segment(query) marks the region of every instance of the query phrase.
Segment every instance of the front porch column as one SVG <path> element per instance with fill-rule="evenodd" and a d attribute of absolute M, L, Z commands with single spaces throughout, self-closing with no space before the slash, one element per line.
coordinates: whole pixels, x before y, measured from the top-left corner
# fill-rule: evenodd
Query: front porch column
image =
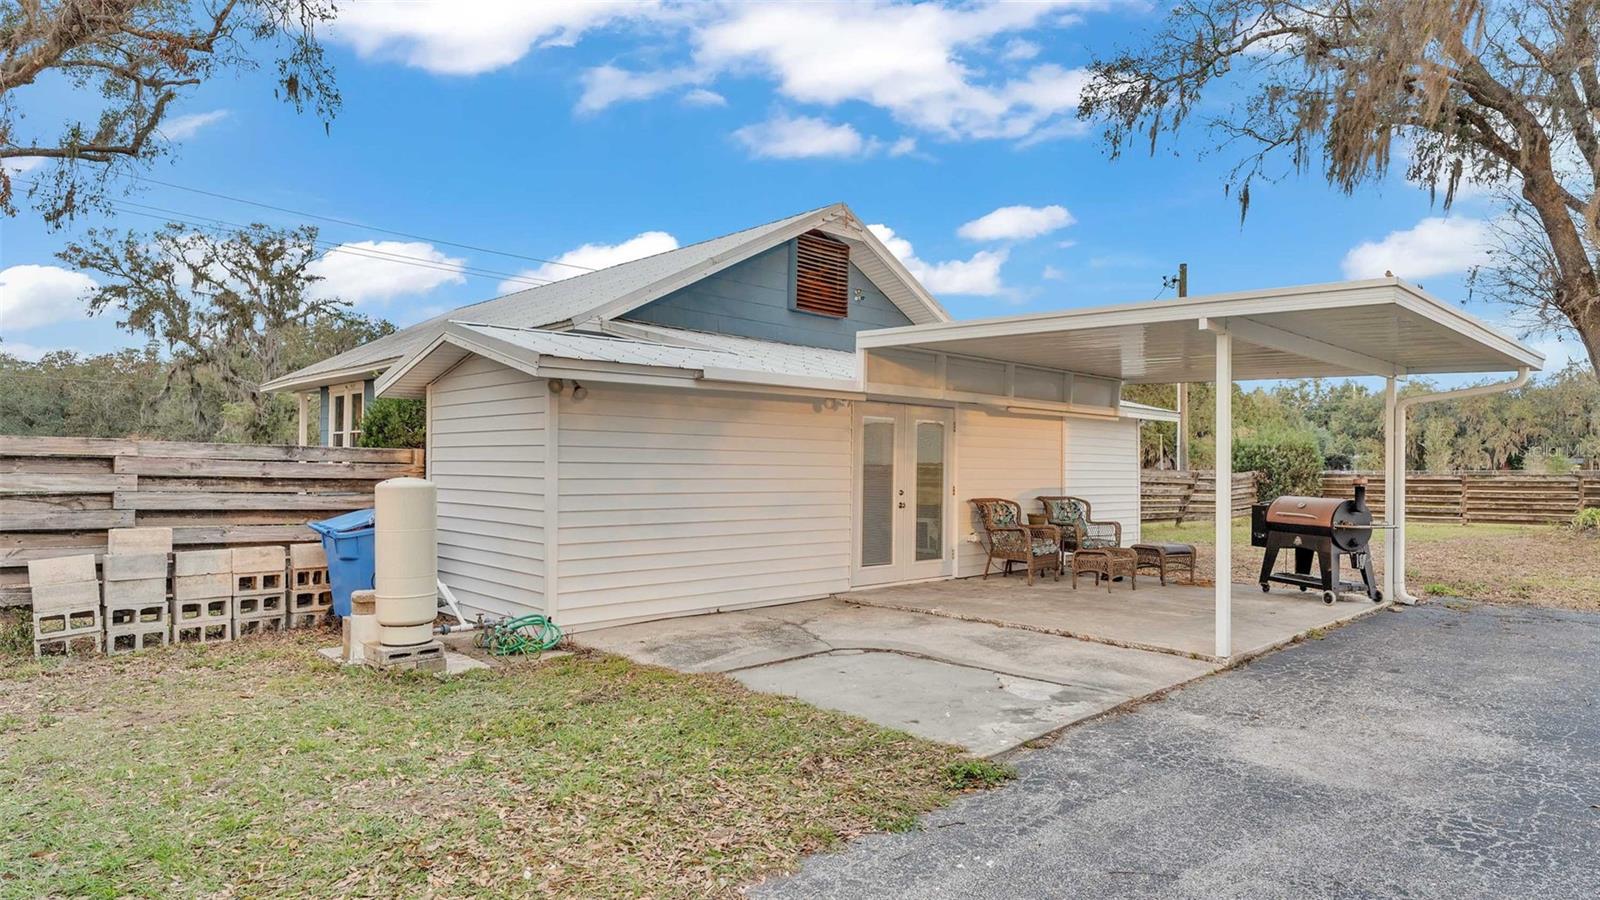
<path fill-rule="evenodd" d="M 1215 524 L 1215 571 L 1214 580 L 1215 614 L 1215 656 L 1226 659 L 1231 655 L 1231 559 L 1232 545 L 1231 522 L 1231 491 L 1233 471 L 1231 456 L 1232 434 L 1232 335 L 1224 328 L 1216 328 L 1215 333 L 1215 481 L 1214 492 Z"/>
<path fill-rule="evenodd" d="M 1400 443 L 1403 439 L 1396 421 L 1397 403 L 1397 379 L 1391 376 L 1385 380 L 1385 444 L 1383 472 L 1385 493 L 1384 506 L 1384 523 L 1392 526 L 1399 522 L 1399 503 L 1404 491 L 1403 475 L 1396 476 L 1396 459 L 1401 460 L 1401 470 L 1404 466 L 1404 451 Z M 1385 561 L 1382 588 L 1385 598 L 1398 599 L 1397 565 L 1401 565 L 1400 529 L 1392 528 L 1384 532 Z"/>
<path fill-rule="evenodd" d="M 296 394 L 297 400 L 297 445 L 303 447 L 308 445 L 308 433 L 309 395 L 305 392 L 300 392 Z"/>

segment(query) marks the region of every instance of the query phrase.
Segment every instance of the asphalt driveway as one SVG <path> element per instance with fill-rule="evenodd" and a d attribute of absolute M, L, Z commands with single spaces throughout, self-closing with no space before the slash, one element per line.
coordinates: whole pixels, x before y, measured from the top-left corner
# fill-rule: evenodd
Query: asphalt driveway
<path fill-rule="evenodd" d="M 977 794 L 929 817 L 913 832 L 864 838 L 839 852 L 812 858 L 798 875 L 752 888 L 761 897 L 1542 897 L 1600 897 L 1600 615 L 1460 604 L 1434 605 L 1375 616 L 1187 687 L 1159 701 L 1072 729 L 1054 746 L 1018 756 L 1019 779 L 1001 790 Z"/>

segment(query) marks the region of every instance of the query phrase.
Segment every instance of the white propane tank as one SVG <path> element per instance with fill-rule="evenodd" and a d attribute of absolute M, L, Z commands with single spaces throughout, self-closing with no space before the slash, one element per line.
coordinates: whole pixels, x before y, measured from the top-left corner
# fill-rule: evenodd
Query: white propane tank
<path fill-rule="evenodd" d="M 375 575 L 376 613 L 379 643 L 390 646 L 410 646 L 430 641 L 437 605 L 436 515 L 437 491 L 433 482 L 416 478 L 396 478 L 380 482 L 375 489 Z"/>

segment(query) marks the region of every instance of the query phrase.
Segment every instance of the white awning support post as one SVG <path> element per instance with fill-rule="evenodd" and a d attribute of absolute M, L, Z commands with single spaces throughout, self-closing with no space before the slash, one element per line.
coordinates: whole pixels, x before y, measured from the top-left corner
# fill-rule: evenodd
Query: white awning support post
<path fill-rule="evenodd" d="M 1389 523 L 1394 526 L 1390 540 L 1391 556 L 1386 562 L 1386 581 L 1393 589 L 1386 595 L 1396 602 L 1411 605 L 1419 601 L 1406 590 L 1404 571 L 1406 543 L 1405 527 L 1406 453 L 1406 436 L 1407 416 L 1411 407 L 1422 404 L 1493 394 L 1518 389 L 1530 380 L 1533 371 L 1528 367 L 1519 367 L 1517 375 L 1510 380 L 1458 389 L 1410 396 L 1398 399 L 1393 405 L 1392 418 L 1388 429 L 1391 435 L 1389 477 L 1386 486 L 1386 508 L 1393 516 Z"/>
<path fill-rule="evenodd" d="M 297 395 L 297 445 L 303 447 L 308 445 L 308 421 L 309 393 L 300 391 Z"/>
<path fill-rule="evenodd" d="M 1385 487 L 1384 522 L 1388 524 L 1399 522 L 1401 515 L 1398 497 L 1403 498 L 1404 474 L 1396 474 L 1396 458 L 1401 460 L 1400 468 L 1404 469 L 1403 436 L 1399 433 L 1403 428 L 1403 423 L 1397 423 L 1395 414 L 1398 397 L 1397 378 L 1388 377 L 1385 386 L 1385 441 L 1383 474 Z M 1404 579 L 1397 579 L 1395 562 L 1401 553 L 1398 548 L 1399 528 L 1393 528 L 1384 532 L 1385 562 L 1382 590 L 1385 598 L 1394 598 L 1398 595 L 1397 587 Z M 1401 489 L 1397 494 L 1395 487 L 1398 483 Z"/>
<path fill-rule="evenodd" d="M 1224 660 L 1231 656 L 1231 595 L 1232 518 L 1231 505 L 1233 470 L 1231 455 L 1232 437 L 1232 406 L 1233 358 L 1232 335 L 1219 321 L 1201 319 L 1200 327 L 1215 333 L 1215 376 L 1214 380 L 1215 410 L 1214 518 L 1215 536 L 1214 601 L 1215 609 L 1215 655 Z"/>

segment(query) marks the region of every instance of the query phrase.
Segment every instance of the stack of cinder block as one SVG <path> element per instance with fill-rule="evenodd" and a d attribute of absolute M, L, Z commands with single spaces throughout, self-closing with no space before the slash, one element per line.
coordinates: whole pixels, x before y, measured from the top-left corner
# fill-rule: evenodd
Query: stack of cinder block
<path fill-rule="evenodd" d="M 168 565 L 172 542 L 171 528 L 145 527 L 112 529 L 108 533 L 108 547 L 102 563 L 106 650 L 111 653 L 133 652 L 166 644 L 170 631 L 168 596 Z"/>
<path fill-rule="evenodd" d="M 100 651 L 103 638 L 99 587 L 93 554 L 28 561 L 28 572 L 33 604 L 34 650 L 36 657 L 47 653 L 68 655 L 79 652 Z"/>
<path fill-rule="evenodd" d="M 235 635 L 240 636 L 282 630 L 286 625 L 287 593 L 285 581 L 286 555 L 284 547 L 280 545 L 243 548 L 235 548 L 232 552 L 233 614 Z"/>
<path fill-rule="evenodd" d="M 234 637 L 234 610 L 232 568 L 232 551 L 228 549 L 185 551 L 174 554 L 173 575 L 173 598 L 171 610 L 174 643 L 182 644 L 226 642 Z"/>
<path fill-rule="evenodd" d="M 289 595 L 288 624 L 290 628 L 314 627 L 324 621 L 332 610 L 332 594 L 328 571 L 328 563 L 323 547 L 318 543 L 291 544 L 288 549 L 290 586 Z"/>

